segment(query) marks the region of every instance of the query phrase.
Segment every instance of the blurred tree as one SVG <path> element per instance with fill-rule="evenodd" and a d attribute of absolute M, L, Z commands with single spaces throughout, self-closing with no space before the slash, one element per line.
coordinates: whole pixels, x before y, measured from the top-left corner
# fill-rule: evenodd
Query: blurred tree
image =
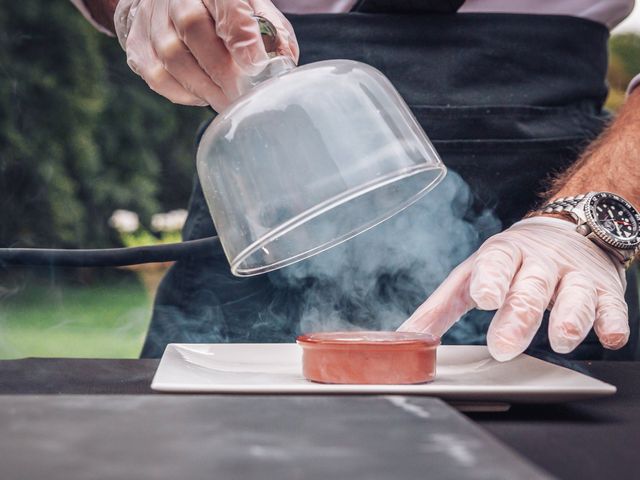
<path fill-rule="evenodd" d="M 99 170 L 99 157 L 93 137 L 99 115 L 103 107 L 103 66 L 99 53 L 97 39 L 79 18 L 70 16 L 66 2 L 40 2 L 36 0 L 25 0 L 20 2 L 5 2 L 0 13 L 0 138 L 0 239 L 5 245 L 21 239 L 21 243 L 44 242 L 69 245 L 87 238 L 88 220 L 83 200 L 86 195 L 84 178 L 95 178 Z"/>
<path fill-rule="evenodd" d="M 614 35 L 610 41 L 610 51 L 613 56 L 619 58 L 627 74 L 632 77 L 640 72 L 640 36 L 634 33 L 623 33 L 625 34 Z"/>
<path fill-rule="evenodd" d="M 5 2 L 0 12 L 0 245 L 81 246 L 99 246 L 119 243 L 107 225 L 107 219 L 116 207 L 138 211 L 144 223 L 154 212 L 186 206 L 193 172 L 192 147 L 196 126 L 211 113 L 203 109 L 176 106 L 150 91 L 143 82 L 128 69 L 123 53 L 116 40 L 97 33 L 68 2 L 42 2 L 38 0 L 23 0 L 19 2 Z"/>
<path fill-rule="evenodd" d="M 611 110 L 617 110 L 624 101 L 626 89 L 630 81 L 635 75 L 640 73 L 640 36 L 633 33 L 626 33 L 612 36 L 609 45 L 610 55 L 608 77 L 608 81 L 610 86 L 610 90 L 606 105 Z"/>
<path fill-rule="evenodd" d="M 102 153 L 107 160 L 105 164 L 105 174 L 108 180 L 98 193 L 103 202 L 113 207 L 130 209 L 139 213 L 144 223 L 148 223 L 150 214 L 177 208 L 186 207 L 194 173 L 194 138 L 199 124 L 212 114 L 206 109 L 175 105 L 150 90 L 144 82 L 129 69 L 123 52 L 116 40 L 101 35 L 101 49 L 106 65 L 108 87 L 106 91 L 107 105 L 101 117 L 101 126 L 96 136 Z"/>

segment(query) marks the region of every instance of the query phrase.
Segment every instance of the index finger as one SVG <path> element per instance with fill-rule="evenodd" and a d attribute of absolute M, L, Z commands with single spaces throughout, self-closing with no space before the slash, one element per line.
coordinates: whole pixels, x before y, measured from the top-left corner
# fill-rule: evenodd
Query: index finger
<path fill-rule="evenodd" d="M 456 267 L 445 280 L 425 302 L 399 327 L 397 331 L 416 332 L 425 332 L 437 336 L 441 336 L 463 315 L 476 306 L 470 295 L 469 288 L 474 256 Z"/>

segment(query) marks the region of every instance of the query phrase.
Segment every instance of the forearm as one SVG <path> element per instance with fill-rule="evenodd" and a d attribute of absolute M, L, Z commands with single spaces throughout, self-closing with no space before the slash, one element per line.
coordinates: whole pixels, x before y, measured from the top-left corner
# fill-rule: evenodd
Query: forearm
<path fill-rule="evenodd" d="M 83 0 L 83 2 L 95 22 L 96 22 L 111 32 L 115 34 L 114 25 L 114 15 L 118 0 Z"/>
<path fill-rule="evenodd" d="M 618 194 L 631 202 L 636 208 L 640 208 L 640 169 L 638 165 L 640 158 L 640 88 L 636 88 L 631 94 L 612 123 L 589 147 L 577 162 L 566 171 L 553 180 L 551 187 L 545 195 L 545 200 L 550 200 L 560 197 L 570 196 L 591 191 L 607 191 Z"/>

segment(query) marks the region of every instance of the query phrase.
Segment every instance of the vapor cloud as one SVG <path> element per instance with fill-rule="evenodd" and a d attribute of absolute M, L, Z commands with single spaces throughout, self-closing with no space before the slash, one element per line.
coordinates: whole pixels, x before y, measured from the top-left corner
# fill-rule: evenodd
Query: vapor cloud
<path fill-rule="evenodd" d="M 469 186 L 455 172 L 450 172 L 440 185 L 418 202 L 393 218 L 349 241 L 314 257 L 276 272 L 271 279 L 284 286 L 299 289 L 303 298 L 299 330 L 303 332 L 358 329 L 395 330 L 442 281 L 455 266 L 467 257 L 487 238 L 500 230 L 500 222 L 491 210 L 473 214 L 471 210 L 472 196 Z M 475 343 L 482 341 L 487 321 L 477 317 L 472 320 L 463 320 L 448 334 L 451 340 Z"/>

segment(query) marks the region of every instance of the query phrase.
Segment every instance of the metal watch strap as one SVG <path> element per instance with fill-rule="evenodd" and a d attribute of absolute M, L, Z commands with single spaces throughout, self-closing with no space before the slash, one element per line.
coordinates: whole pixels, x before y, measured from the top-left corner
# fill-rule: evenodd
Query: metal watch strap
<path fill-rule="evenodd" d="M 583 200 L 584 200 L 589 193 L 585 194 L 581 194 L 576 196 L 564 197 L 559 198 L 550 203 L 547 204 L 540 208 L 536 213 L 571 213 L 576 206 Z"/>

